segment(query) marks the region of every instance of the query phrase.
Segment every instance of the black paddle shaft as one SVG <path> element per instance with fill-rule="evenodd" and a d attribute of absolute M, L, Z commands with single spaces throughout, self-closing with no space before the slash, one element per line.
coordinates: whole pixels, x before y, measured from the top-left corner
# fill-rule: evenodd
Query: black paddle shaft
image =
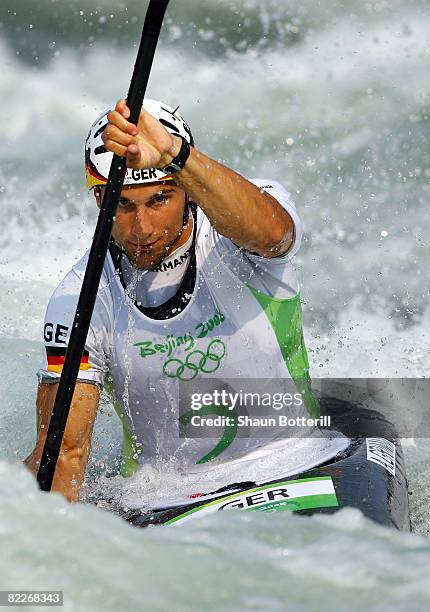
<path fill-rule="evenodd" d="M 92 315 L 105 259 L 111 235 L 114 218 L 126 172 L 126 159 L 114 154 L 110 169 L 107 186 L 101 207 L 72 327 L 67 351 L 37 477 L 41 490 L 50 491 L 65 429 Z M 130 122 L 137 124 L 145 93 L 164 16 L 169 0 L 150 0 L 143 29 L 139 48 L 130 86 L 127 101 L 131 113 Z"/>

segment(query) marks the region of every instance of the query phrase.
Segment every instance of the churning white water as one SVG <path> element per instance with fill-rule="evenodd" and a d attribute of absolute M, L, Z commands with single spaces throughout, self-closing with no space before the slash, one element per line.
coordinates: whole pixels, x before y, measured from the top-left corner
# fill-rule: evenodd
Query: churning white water
<path fill-rule="evenodd" d="M 89 246 L 96 217 L 95 206 L 84 190 L 83 142 L 92 119 L 127 91 L 145 7 L 139 2 L 39 0 L 34 6 L 24 0 L 3 3 L 0 12 L 0 46 L 2 118 L 0 125 L 0 200 L 2 227 L 0 234 L 0 398 L 0 492 L 1 589 L 64 589 L 66 610 L 331 610 L 421 610 L 429 607 L 430 527 L 430 443 L 426 437 L 404 440 L 410 489 L 411 515 L 415 534 L 397 533 L 372 524 L 349 508 L 335 515 L 307 518 L 285 513 L 220 514 L 183 527 L 137 530 L 99 508 L 81 504 L 70 506 L 57 495 L 43 495 L 20 463 L 34 445 L 36 376 L 42 349 L 42 322 L 47 301 L 57 282 Z M 177 106 L 192 126 L 198 148 L 248 176 L 272 178 L 283 182 L 292 192 L 305 224 L 305 239 L 297 263 L 302 283 L 306 336 L 314 376 L 426 377 L 430 364 L 429 314 L 430 156 L 428 149 L 430 105 L 430 25 L 428 3 L 423 0 L 315 1 L 303 0 L 172 2 L 147 94 Z M 116 472 L 121 432 L 115 413 L 106 399 L 99 414 L 88 478 L 90 491 Z"/>

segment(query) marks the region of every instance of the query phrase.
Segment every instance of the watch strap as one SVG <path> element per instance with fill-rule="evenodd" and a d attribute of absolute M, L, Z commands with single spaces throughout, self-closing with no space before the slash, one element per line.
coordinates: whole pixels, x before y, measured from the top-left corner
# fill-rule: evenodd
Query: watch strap
<path fill-rule="evenodd" d="M 190 145 L 186 139 L 182 136 L 178 136 L 182 139 L 182 145 L 180 150 L 177 156 L 166 166 L 161 170 L 169 175 L 174 174 L 178 172 L 183 169 L 189 157 L 191 150 Z"/>

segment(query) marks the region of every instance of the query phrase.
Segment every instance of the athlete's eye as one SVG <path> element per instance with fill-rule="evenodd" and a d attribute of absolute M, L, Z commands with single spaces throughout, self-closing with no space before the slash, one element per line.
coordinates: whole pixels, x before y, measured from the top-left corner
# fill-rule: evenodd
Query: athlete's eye
<path fill-rule="evenodd" d="M 169 197 L 169 196 L 162 193 L 161 194 L 157 194 L 152 198 L 152 202 L 156 204 L 162 204 L 168 201 Z"/>
<path fill-rule="evenodd" d="M 131 209 L 133 206 L 133 202 L 129 200 L 124 198 L 120 198 L 118 205 L 118 208 L 122 210 Z"/>

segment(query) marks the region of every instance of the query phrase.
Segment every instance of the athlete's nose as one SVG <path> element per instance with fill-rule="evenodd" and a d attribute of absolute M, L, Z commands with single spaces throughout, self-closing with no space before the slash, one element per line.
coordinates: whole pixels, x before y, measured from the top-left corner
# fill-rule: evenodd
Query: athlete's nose
<path fill-rule="evenodd" d="M 132 236 L 137 242 L 145 244 L 145 242 L 149 242 L 152 235 L 153 235 L 154 229 L 153 225 L 151 221 L 151 217 L 150 213 L 145 205 L 136 206 L 137 208 L 134 216 L 132 228 Z"/>

